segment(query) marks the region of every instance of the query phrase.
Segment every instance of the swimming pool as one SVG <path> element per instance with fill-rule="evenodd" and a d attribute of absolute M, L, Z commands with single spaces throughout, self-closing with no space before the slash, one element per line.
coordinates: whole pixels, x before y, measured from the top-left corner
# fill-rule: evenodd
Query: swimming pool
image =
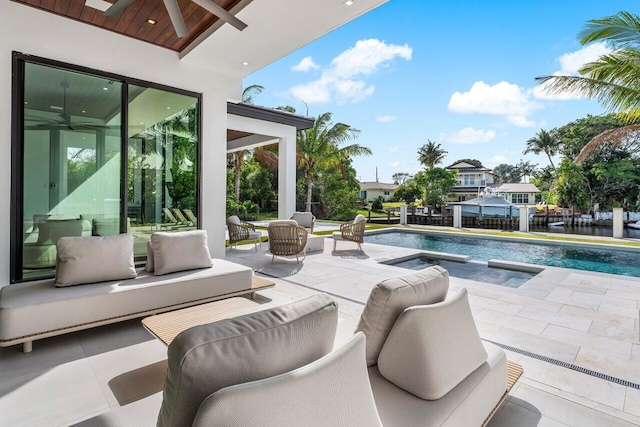
<path fill-rule="evenodd" d="M 618 249 L 614 250 L 586 247 L 568 244 L 550 244 L 506 241 L 502 239 L 492 239 L 485 236 L 479 237 L 472 237 L 396 230 L 365 235 L 365 242 L 371 243 L 470 256 L 474 260 L 485 261 L 496 259 L 542 265 L 630 276 L 640 277 L 640 252 Z"/>

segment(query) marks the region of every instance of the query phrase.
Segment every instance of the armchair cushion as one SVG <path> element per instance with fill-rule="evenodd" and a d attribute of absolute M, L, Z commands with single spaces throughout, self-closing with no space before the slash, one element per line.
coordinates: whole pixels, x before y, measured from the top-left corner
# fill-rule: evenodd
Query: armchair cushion
<path fill-rule="evenodd" d="M 328 296 L 319 294 L 291 304 L 188 329 L 177 336 L 168 348 L 168 370 L 164 388 L 163 401 L 158 420 L 158 427 L 191 425 L 202 402 L 211 394 L 225 387 L 278 375 L 306 365 L 328 354 L 333 346 L 338 317 L 337 304 Z M 225 425 L 216 421 L 215 425 Z"/>
<path fill-rule="evenodd" d="M 58 264 L 56 270 L 56 287 L 62 287 L 113 280 L 126 279 L 136 277 L 133 253 L 133 236 L 129 234 L 121 234 L 112 236 L 105 236 L 61 237 L 57 243 L 57 250 Z"/>
<path fill-rule="evenodd" d="M 469 375 L 487 361 L 487 353 L 480 339 L 468 302 L 467 289 L 463 290 L 453 298 L 437 304 L 409 307 L 399 317 L 389 335 L 380 353 L 378 361 L 378 368 L 382 376 L 397 386 L 422 399 L 429 400 L 440 399 L 459 384 Z"/>
<path fill-rule="evenodd" d="M 193 425 L 197 427 L 206 427 L 216 425 L 229 427 L 254 426 L 270 427 L 291 426 L 321 427 L 328 426 L 342 426 L 359 427 L 382 426 L 375 404 L 365 362 L 365 337 L 360 332 L 342 347 L 319 360 L 298 369 L 273 377 L 225 388 L 209 396 L 202 404 L 199 409 Z"/>
<path fill-rule="evenodd" d="M 367 337 L 366 353 L 368 366 L 376 365 L 379 354 L 394 324 L 400 315 L 406 308 L 416 305 L 421 305 L 437 303 L 443 301 L 447 295 L 449 284 L 449 276 L 446 270 L 438 266 L 433 266 L 411 274 L 386 280 L 376 285 L 371 292 L 362 314 L 356 331 L 363 331 Z"/>
<path fill-rule="evenodd" d="M 154 275 L 160 275 L 180 271 L 194 269 L 211 267 L 212 263 L 207 243 L 207 232 L 204 230 L 191 230 L 193 231 L 175 232 L 157 232 L 153 234 L 150 239 L 153 247 L 153 259 Z"/>
<path fill-rule="evenodd" d="M 295 212 L 290 219 L 296 221 L 298 225 L 303 226 L 301 227 L 313 229 L 315 219 L 314 215 L 310 212 Z"/>
<path fill-rule="evenodd" d="M 241 221 L 238 216 L 234 215 L 230 216 L 229 216 L 227 220 L 229 222 L 236 225 L 241 225 Z"/>
<path fill-rule="evenodd" d="M 361 214 L 357 214 L 353 221 L 354 225 L 355 224 L 366 220 L 365 216 Z"/>

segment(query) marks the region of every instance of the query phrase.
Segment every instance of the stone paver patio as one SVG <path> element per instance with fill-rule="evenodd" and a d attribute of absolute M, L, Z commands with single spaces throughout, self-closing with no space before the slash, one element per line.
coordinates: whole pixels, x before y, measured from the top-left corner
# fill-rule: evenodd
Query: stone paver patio
<path fill-rule="evenodd" d="M 33 354 L 22 354 L 19 347 L 0 349 L 0 425 L 33 425 L 136 426 L 153 425 L 160 406 L 166 366 L 166 348 L 141 327 L 139 319 L 35 342 Z M 638 302 L 640 298 L 640 279 L 550 267 L 516 289 L 452 277 L 450 292 L 454 293 L 465 287 L 469 290 L 472 309 L 482 338 L 635 383 L 640 383 L 640 345 L 638 339 Z M 364 243 L 363 252 L 355 251 L 355 244 L 344 242 L 338 244 L 338 251 L 332 252 L 332 240 L 326 237 L 324 252 L 311 252 L 298 265 L 294 259 L 278 258 L 272 265 L 267 242 L 256 252 L 250 244 L 227 252 L 227 259 L 252 267 L 258 275 L 265 275 L 277 282 L 275 289 L 261 292 L 258 300 L 267 306 L 284 304 L 316 292 L 326 292 L 340 303 L 340 315 L 337 344 L 341 343 L 352 334 L 371 288 L 382 279 L 408 273 L 405 269 L 379 263 L 384 260 L 409 255 L 419 251 Z M 509 358 L 523 364 L 525 371 L 506 403 L 491 422 L 490 426 L 617 426 L 640 425 L 640 390 L 562 367 L 520 353 L 507 351 Z M 140 420 L 140 413 L 152 415 Z"/>

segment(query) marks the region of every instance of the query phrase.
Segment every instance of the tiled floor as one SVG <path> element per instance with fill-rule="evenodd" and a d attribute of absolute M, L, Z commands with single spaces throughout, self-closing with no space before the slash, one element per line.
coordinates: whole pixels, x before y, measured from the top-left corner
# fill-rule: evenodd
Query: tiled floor
<path fill-rule="evenodd" d="M 113 325 L 35 342 L 33 353 L 23 355 L 18 347 L 0 349 L 0 426 L 53 426 L 80 423 L 85 426 L 155 425 L 166 368 L 166 348 L 143 329 L 138 319 Z M 638 302 L 640 298 L 640 279 L 553 268 L 547 269 L 517 289 L 456 278 L 451 278 L 451 293 L 458 292 L 463 286 L 469 290 L 472 309 L 482 338 L 640 384 L 640 344 L 638 340 Z M 332 240 L 326 239 L 324 252 L 311 253 L 297 265 L 295 260 L 279 259 L 272 265 L 267 243 L 256 253 L 250 245 L 227 253 L 227 259 L 250 266 L 258 273 L 275 279 L 277 286 L 272 290 L 261 292 L 260 301 L 268 305 L 280 305 L 316 292 L 327 292 L 340 303 L 340 318 L 336 345 L 350 337 L 371 289 L 380 280 L 409 272 L 378 262 L 418 252 L 414 250 L 365 244 L 363 252 L 354 251 L 355 244 L 339 243 L 337 252 L 331 253 Z M 525 372 L 506 403 L 491 422 L 490 426 L 599 426 L 640 425 L 640 391 L 513 352 L 508 352 L 509 358 L 523 364 Z"/>

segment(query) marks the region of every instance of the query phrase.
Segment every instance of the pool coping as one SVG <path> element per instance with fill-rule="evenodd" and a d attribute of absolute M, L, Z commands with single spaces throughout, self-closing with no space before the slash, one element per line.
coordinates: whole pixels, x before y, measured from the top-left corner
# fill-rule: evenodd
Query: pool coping
<path fill-rule="evenodd" d="M 618 250 L 628 252 L 636 252 L 640 253 L 640 247 L 626 246 L 602 243 L 581 242 L 577 242 L 561 240 L 550 240 L 533 237 L 526 238 L 514 236 L 483 235 L 474 233 L 468 233 L 463 230 L 456 232 L 444 230 L 440 230 L 393 227 L 375 230 L 366 230 L 365 235 L 383 234 L 393 232 L 431 234 L 468 237 L 472 238 L 509 241 L 524 243 L 541 244 L 552 246 L 569 246 L 613 250 Z"/>

